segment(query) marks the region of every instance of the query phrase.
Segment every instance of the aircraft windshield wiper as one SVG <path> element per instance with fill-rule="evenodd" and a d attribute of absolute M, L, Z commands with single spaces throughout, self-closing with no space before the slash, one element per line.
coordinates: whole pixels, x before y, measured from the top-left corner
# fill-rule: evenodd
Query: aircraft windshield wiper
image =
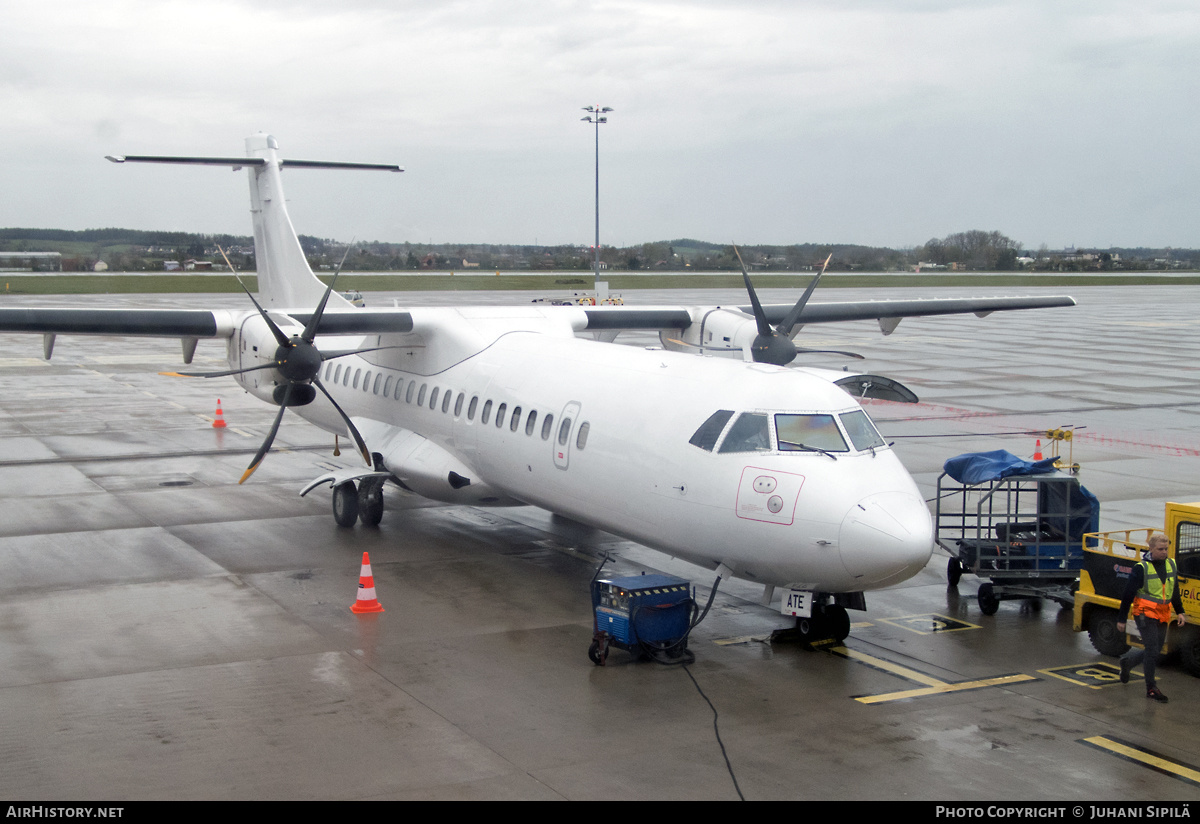
<path fill-rule="evenodd" d="M 781 441 L 779 442 L 781 451 L 805 451 L 816 452 L 830 457 L 836 461 L 838 456 L 827 450 L 797 442 Z"/>

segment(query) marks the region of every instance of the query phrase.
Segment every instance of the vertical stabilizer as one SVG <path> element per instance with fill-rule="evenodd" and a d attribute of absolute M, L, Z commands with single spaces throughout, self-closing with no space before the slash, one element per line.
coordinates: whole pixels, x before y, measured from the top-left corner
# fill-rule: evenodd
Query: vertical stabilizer
<path fill-rule="evenodd" d="M 112 163 L 130 163 L 172 164 L 248 168 L 249 175 L 258 287 L 264 305 L 275 308 L 311 308 L 319 304 L 326 288 L 311 271 L 287 212 L 281 178 L 281 169 L 285 167 L 313 169 L 403 171 L 401 167 L 389 164 L 278 159 L 278 142 L 272 136 L 261 133 L 246 139 L 246 158 L 185 156 L 148 156 L 138 155 L 106 156 Z M 337 295 L 333 303 L 343 300 Z"/>
<path fill-rule="evenodd" d="M 246 156 L 263 159 L 264 164 L 248 166 L 258 286 L 261 301 L 265 306 L 277 308 L 313 307 L 319 302 L 325 290 L 324 285 L 316 278 L 308 264 L 286 208 L 281 179 L 281 162 L 277 155 L 278 143 L 273 136 L 262 133 L 246 138 Z"/>

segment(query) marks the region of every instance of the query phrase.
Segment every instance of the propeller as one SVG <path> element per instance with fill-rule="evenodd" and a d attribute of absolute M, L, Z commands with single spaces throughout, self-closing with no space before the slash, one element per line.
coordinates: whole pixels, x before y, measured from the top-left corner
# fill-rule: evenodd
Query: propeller
<path fill-rule="evenodd" d="M 344 422 L 366 464 L 372 466 L 370 453 L 363 438 L 349 417 L 320 381 L 319 374 L 323 362 L 331 359 L 390 347 L 376 347 L 322 354 L 314 344 L 316 332 L 339 274 L 351 249 L 353 244 L 347 249 L 317 307 L 301 334 L 289 336 L 280 329 L 242 281 L 223 250 L 218 248 L 243 289 L 267 325 L 278 345 L 272 362 L 240 369 L 201 373 L 161 373 L 170 376 L 211 378 L 241 374 L 262 369 L 276 369 L 285 381 L 274 388 L 273 399 L 280 407 L 266 438 L 238 483 L 243 483 L 253 474 L 267 454 L 276 436 L 285 411 L 290 407 L 307 405 L 315 399 L 317 389 L 327 398 Z"/>
<path fill-rule="evenodd" d="M 819 273 L 815 276 L 797 302 L 780 323 L 774 328 L 770 327 L 738 249 L 734 244 L 734 250 L 742 270 L 745 285 L 749 295 L 758 333 L 750 347 L 751 357 L 756 362 L 785 366 L 793 361 L 799 352 L 836 354 L 857 359 L 864 359 L 860 354 L 835 350 L 826 350 L 797 347 L 791 339 L 791 334 L 802 312 L 824 273 L 832 256 L 828 256 Z"/>

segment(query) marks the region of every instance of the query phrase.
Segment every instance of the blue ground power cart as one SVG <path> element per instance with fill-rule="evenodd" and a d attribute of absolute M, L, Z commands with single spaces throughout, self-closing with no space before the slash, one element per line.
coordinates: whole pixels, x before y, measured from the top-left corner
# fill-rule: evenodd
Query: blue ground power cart
<path fill-rule="evenodd" d="M 938 479 L 935 524 L 936 542 L 950 554 L 946 575 L 951 586 L 956 586 L 964 571 L 989 580 L 979 587 L 977 602 L 985 615 L 995 614 L 1002 600 L 1044 598 L 1058 602 L 1063 607 L 1074 608 L 1074 592 L 1083 562 L 1084 533 L 1099 531 L 1099 502 L 1073 475 L 1053 469 L 1054 459 L 1035 462 L 1026 461 L 1003 450 L 984 453 L 970 453 L 950 459 Z"/>
<path fill-rule="evenodd" d="M 676 660 L 687 653 L 687 637 L 691 628 L 695 603 L 687 580 L 664 574 L 645 574 L 592 581 L 591 589 L 594 620 L 594 636 L 588 654 L 593 663 L 601 667 L 605 663 L 610 646 L 627 650 L 636 654 Z"/>

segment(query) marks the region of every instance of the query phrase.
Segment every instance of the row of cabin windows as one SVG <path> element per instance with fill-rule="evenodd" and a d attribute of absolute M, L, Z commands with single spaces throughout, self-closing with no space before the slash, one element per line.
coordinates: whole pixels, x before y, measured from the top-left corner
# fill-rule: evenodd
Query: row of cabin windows
<path fill-rule="evenodd" d="M 391 395 L 394 400 L 409 403 L 424 407 L 428 392 L 428 409 L 436 412 L 440 395 L 442 413 L 448 413 L 453 401 L 453 413 L 456 418 L 461 416 L 466 396 L 460 391 L 456 398 L 450 388 L 433 387 L 430 391 L 427 383 L 421 383 L 418 389 L 417 381 L 408 381 L 406 390 L 402 379 L 376 372 L 372 381 L 372 370 L 353 369 L 337 364 L 327 363 L 324 379 L 344 385 L 386 397 Z M 492 399 L 488 399 L 483 404 L 480 414 L 480 424 L 488 424 L 495 409 L 494 425 L 498 428 L 503 427 L 507 418 L 510 431 L 518 432 L 523 411 L 520 406 L 513 406 L 510 416 L 507 402 L 494 407 Z M 560 424 L 557 441 L 561 445 L 566 445 L 571 430 L 572 420 L 565 417 Z M 576 449 L 584 449 L 588 438 L 591 423 L 582 422 L 576 437 Z M 526 416 L 524 429 L 527 436 L 532 436 L 537 428 L 538 412 L 531 409 Z M 553 414 L 547 414 L 542 420 L 540 435 L 542 440 L 549 440 L 553 431 Z M 466 418 L 472 422 L 479 408 L 479 396 L 473 396 L 467 406 Z"/>

